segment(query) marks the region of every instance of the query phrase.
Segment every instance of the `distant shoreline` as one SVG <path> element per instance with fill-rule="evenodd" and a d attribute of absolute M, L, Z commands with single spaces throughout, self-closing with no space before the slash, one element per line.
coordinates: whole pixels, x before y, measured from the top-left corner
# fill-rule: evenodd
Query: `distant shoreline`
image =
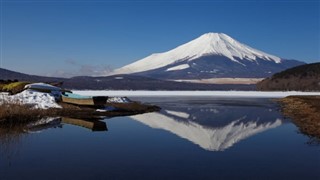
<path fill-rule="evenodd" d="M 89 96 L 120 96 L 135 97 L 139 96 L 143 97 L 166 96 L 200 96 L 223 97 L 232 97 L 255 98 L 283 98 L 289 96 L 297 95 L 320 96 L 320 92 L 310 92 L 288 91 L 282 91 L 284 92 L 276 91 L 272 92 L 262 91 L 162 91 L 132 90 L 133 91 L 127 90 L 73 90 L 73 92 L 79 94 Z"/>

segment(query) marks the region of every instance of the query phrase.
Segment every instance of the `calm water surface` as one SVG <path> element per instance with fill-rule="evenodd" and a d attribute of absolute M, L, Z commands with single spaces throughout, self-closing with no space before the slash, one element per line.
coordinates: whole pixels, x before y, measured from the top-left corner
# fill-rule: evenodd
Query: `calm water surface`
<path fill-rule="evenodd" d="M 93 179 L 320 179 L 320 146 L 314 143 L 310 143 L 308 136 L 298 133 L 297 127 L 279 113 L 277 104 L 268 99 L 189 98 L 183 98 L 161 97 L 162 98 L 134 98 L 145 102 L 149 102 L 161 106 L 163 110 L 159 112 L 127 117 L 118 117 L 95 122 L 58 118 L 47 124 L 31 124 L 22 128 L 14 128 L 10 130 L 0 129 L 0 179 Z"/>

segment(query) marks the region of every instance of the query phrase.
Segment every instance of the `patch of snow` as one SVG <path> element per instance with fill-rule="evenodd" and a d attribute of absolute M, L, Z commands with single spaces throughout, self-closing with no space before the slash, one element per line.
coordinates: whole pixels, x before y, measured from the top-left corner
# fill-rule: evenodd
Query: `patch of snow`
<path fill-rule="evenodd" d="M 190 67 L 189 64 L 180 64 L 182 65 L 175 66 L 167 69 L 166 71 L 173 71 L 186 69 Z"/>
<path fill-rule="evenodd" d="M 121 79 L 125 79 L 122 77 L 117 77 L 113 78 L 116 79 L 120 80 Z"/>
<path fill-rule="evenodd" d="M 281 98 L 292 95 L 320 95 L 320 92 L 310 92 L 288 91 L 275 91 L 271 92 L 263 91 L 131 91 L 127 90 L 119 91 L 109 91 L 105 90 L 99 91 L 100 90 L 92 91 L 75 91 L 77 90 L 73 91 L 78 94 L 92 96 L 126 96 L 130 97 L 139 96 L 143 97 L 146 96 L 180 96 L 199 96 L 222 97 L 229 97 L 260 98 Z"/>
<path fill-rule="evenodd" d="M 127 98 L 125 97 L 110 97 L 107 99 L 107 103 L 127 103 L 131 101 Z"/>
<path fill-rule="evenodd" d="M 34 91 L 29 89 L 15 95 L 9 96 L 0 96 L 0 102 L 19 103 L 29 105 L 34 108 L 41 109 L 57 108 L 61 108 L 62 107 L 58 105 L 55 100 L 55 96 L 53 94 L 49 93 L 45 93 Z"/>
<path fill-rule="evenodd" d="M 181 65 L 175 66 L 167 69 L 166 71 L 170 71 L 181 70 L 186 69 L 190 67 L 188 64 L 183 64 Z"/>

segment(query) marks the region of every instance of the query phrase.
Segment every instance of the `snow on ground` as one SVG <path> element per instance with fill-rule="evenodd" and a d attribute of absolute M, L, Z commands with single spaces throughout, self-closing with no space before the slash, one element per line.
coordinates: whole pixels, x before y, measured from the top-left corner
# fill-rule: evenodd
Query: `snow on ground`
<path fill-rule="evenodd" d="M 61 108 L 61 106 L 60 106 L 56 103 L 55 98 L 53 94 L 47 93 L 38 92 L 31 90 L 26 90 L 22 92 L 11 96 L 3 94 L 0 95 L 0 103 L 3 102 L 21 103 L 22 104 L 30 105 L 35 108 L 43 109 L 56 108 Z"/>
<path fill-rule="evenodd" d="M 125 97 L 110 97 L 107 99 L 107 103 L 127 103 L 131 101 L 127 98 Z"/>
<path fill-rule="evenodd" d="M 320 92 L 306 92 L 292 91 L 276 92 L 272 92 L 250 91 L 128 91 L 130 90 L 122 91 L 115 91 L 101 90 L 97 91 L 89 90 L 82 91 L 74 90 L 73 92 L 81 95 L 92 96 L 129 96 L 127 97 L 139 96 L 143 97 L 150 96 L 199 96 L 224 97 L 241 97 L 264 98 L 281 98 L 292 95 L 320 95 Z"/>

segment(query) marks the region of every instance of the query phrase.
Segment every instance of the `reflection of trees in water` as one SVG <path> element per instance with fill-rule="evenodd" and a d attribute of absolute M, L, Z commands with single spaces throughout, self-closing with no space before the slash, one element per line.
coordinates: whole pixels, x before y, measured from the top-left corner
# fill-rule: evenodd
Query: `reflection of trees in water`
<path fill-rule="evenodd" d="M 22 145 L 23 139 L 27 134 L 28 133 L 24 133 L 24 129 L 23 131 L 25 125 L 7 124 L 0 124 L 0 154 L 2 158 L 5 158 L 6 162 L 11 162 L 12 158 L 18 156 Z"/>
<path fill-rule="evenodd" d="M 60 125 L 61 121 L 61 118 L 53 118 L 47 117 L 49 118 L 44 118 L 26 123 L 12 123 L 7 121 L 0 123 L 0 157 L 6 158 L 5 160 L 10 163 L 13 158 L 19 155 L 19 153 L 22 148 L 23 141 L 26 136 L 27 136 L 29 132 L 36 132 L 40 131 L 44 129 L 55 127 Z"/>
<path fill-rule="evenodd" d="M 314 146 L 320 146 L 320 138 L 311 136 L 309 135 L 304 134 L 300 132 L 297 132 L 304 135 L 308 137 L 308 141 L 306 143 L 307 145 Z"/>
<path fill-rule="evenodd" d="M 54 128 L 62 128 L 63 124 L 69 124 L 89 129 L 93 131 L 107 131 L 107 127 L 105 122 L 100 121 L 96 120 L 87 120 L 67 118 L 55 117 L 45 117 L 47 118 L 42 118 L 38 120 L 25 123 L 18 123 L 20 124 L 14 123 L 4 122 L 0 123 L 0 158 L 5 157 L 10 160 L 11 159 L 18 154 L 23 142 L 23 138 L 27 136 L 30 132 L 40 132 L 47 129 Z"/>

